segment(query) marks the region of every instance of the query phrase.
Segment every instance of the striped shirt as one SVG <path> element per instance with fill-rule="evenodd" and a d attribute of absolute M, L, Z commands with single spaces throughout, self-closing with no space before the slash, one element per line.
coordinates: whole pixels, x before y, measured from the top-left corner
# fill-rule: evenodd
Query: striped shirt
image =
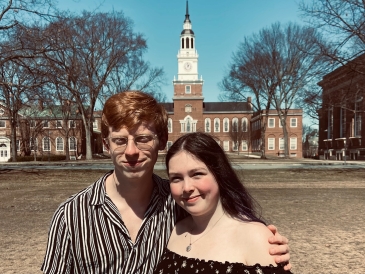
<path fill-rule="evenodd" d="M 75 195 L 59 206 L 53 217 L 49 233 L 46 254 L 41 270 L 45 273 L 134 273 L 138 274 L 147 273 L 152 273 L 162 255 L 177 220 L 185 215 L 179 206 L 177 206 L 171 196 L 168 181 L 153 174 L 153 179 L 156 186 L 153 191 L 150 203 L 146 212 L 136 239 L 134 243 L 132 242 L 127 229 L 118 210 L 107 194 L 105 188 L 105 180 L 113 171 L 107 173 L 92 185 Z"/>

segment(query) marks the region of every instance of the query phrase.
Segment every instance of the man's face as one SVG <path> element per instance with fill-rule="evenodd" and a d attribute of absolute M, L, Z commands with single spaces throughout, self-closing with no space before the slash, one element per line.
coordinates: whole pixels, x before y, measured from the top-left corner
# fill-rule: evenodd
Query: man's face
<path fill-rule="evenodd" d="M 120 175 L 124 176 L 128 180 L 133 180 L 144 179 L 152 176 L 154 166 L 157 160 L 158 154 L 158 150 L 164 148 L 160 148 L 160 142 L 155 132 L 154 125 L 143 123 L 130 129 L 123 127 L 119 130 L 114 130 L 109 127 L 109 136 L 106 141 L 109 146 L 109 150 L 115 169 L 119 171 Z"/>

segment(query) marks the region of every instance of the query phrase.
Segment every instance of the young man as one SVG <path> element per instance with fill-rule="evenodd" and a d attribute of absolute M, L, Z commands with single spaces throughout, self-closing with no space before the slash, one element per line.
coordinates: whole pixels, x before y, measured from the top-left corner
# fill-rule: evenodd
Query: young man
<path fill-rule="evenodd" d="M 167 115 L 165 109 L 150 95 L 137 91 L 128 91 L 111 96 L 104 105 L 102 120 L 102 136 L 105 145 L 108 149 L 114 165 L 114 170 L 107 173 L 93 184 L 70 198 L 59 206 L 53 217 L 48 238 L 48 243 L 45 257 L 41 270 L 46 273 L 152 273 L 161 256 L 176 222 L 186 216 L 185 212 L 176 205 L 170 194 L 169 182 L 153 174 L 153 169 L 158 157 L 158 150 L 164 150 L 167 140 Z M 276 233 L 269 242 L 278 244 L 270 251 L 273 255 L 282 255 L 275 258 L 277 263 L 289 261 L 287 239 Z M 290 269 L 290 264 L 285 268 Z"/>

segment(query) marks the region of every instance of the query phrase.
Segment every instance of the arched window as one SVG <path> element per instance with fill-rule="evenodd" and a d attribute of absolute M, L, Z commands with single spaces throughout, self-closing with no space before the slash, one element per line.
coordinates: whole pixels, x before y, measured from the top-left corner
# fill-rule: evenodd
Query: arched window
<path fill-rule="evenodd" d="M 63 151 L 64 149 L 64 142 L 62 137 L 57 137 L 56 140 L 56 151 Z"/>
<path fill-rule="evenodd" d="M 44 137 L 43 140 L 43 151 L 51 151 L 50 140 L 50 138 L 48 137 Z"/>
<path fill-rule="evenodd" d="M 189 38 L 187 36 L 186 41 L 186 47 L 188 50 L 189 46 Z"/>
<path fill-rule="evenodd" d="M 247 118 L 242 118 L 242 132 L 247 132 L 247 125 L 248 123 Z"/>
<path fill-rule="evenodd" d="M 237 118 L 233 118 L 232 121 L 232 132 L 238 132 L 238 119 Z"/>
<path fill-rule="evenodd" d="M 229 119 L 228 118 L 224 118 L 223 121 L 223 132 L 229 132 Z"/>
<path fill-rule="evenodd" d="M 206 118 L 205 121 L 205 132 L 211 132 L 211 119 L 210 118 Z"/>
<path fill-rule="evenodd" d="M 193 38 L 191 38 L 191 48 L 194 48 L 194 45 Z"/>
<path fill-rule="evenodd" d="M 172 133 L 173 131 L 172 123 L 172 119 L 170 118 L 168 118 L 168 133 Z"/>
<path fill-rule="evenodd" d="M 215 118 L 214 121 L 214 132 L 220 132 L 220 119 L 219 118 Z"/>
<path fill-rule="evenodd" d="M 184 38 L 182 38 L 181 42 L 182 40 L 182 49 L 184 49 Z"/>
<path fill-rule="evenodd" d="M 70 137 L 69 140 L 69 151 L 76 151 L 77 146 L 77 142 L 75 137 Z"/>
<path fill-rule="evenodd" d="M 186 132 L 191 132 L 191 119 L 189 118 L 187 118 L 186 125 Z"/>

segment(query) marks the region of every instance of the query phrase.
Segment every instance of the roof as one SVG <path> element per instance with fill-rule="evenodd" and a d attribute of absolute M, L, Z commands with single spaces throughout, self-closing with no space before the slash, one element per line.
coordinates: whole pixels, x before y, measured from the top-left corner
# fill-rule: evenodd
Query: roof
<path fill-rule="evenodd" d="M 215 113 L 222 112 L 227 113 L 248 112 L 252 112 L 251 107 L 248 102 L 204 102 L 204 108 L 203 112 L 206 113 Z M 168 113 L 173 113 L 174 111 L 174 103 L 159 103 L 165 108 Z"/>

